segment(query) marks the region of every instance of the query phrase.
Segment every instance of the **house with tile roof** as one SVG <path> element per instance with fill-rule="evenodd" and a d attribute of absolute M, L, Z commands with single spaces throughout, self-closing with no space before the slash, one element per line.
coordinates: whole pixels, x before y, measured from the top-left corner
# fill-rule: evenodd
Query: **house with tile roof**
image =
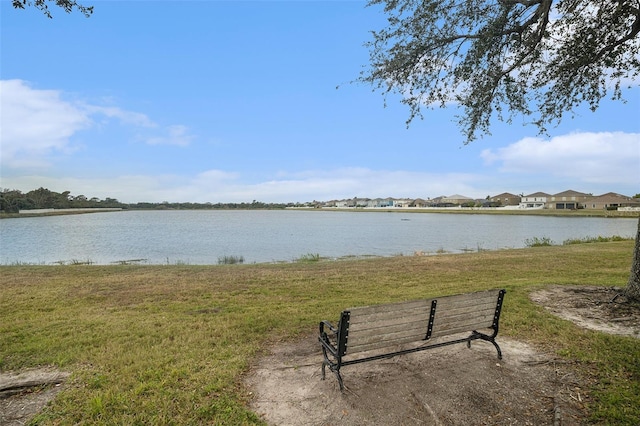
<path fill-rule="evenodd" d="M 608 193 L 593 197 L 585 204 L 585 209 L 605 209 L 614 210 L 620 207 L 640 207 L 640 199 L 630 197 L 620 194 L 610 192 Z"/>
<path fill-rule="evenodd" d="M 475 203 L 475 200 L 469 197 L 457 194 L 456 194 L 449 196 L 445 196 L 441 198 L 440 202 L 444 204 L 459 205 L 461 205 L 471 203 Z"/>
<path fill-rule="evenodd" d="M 520 208 L 529 209 L 541 209 L 546 207 L 547 201 L 552 195 L 542 192 L 536 192 L 522 197 L 519 205 Z"/>
<path fill-rule="evenodd" d="M 576 191 L 568 190 L 552 195 L 547 201 L 546 208 L 559 210 L 566 209 L 572 210 L 584 208 L 589 200 L 590 200 L 594 197 L 590 194 L 583 193 Z"/>
<path fill-rule="evenodd" d="M 521 198 L 519 195 L 512 194 L 512 193 L 505 192 L 488 198 L 488 201 L 493 204 L 497 206 L 515 206 L 520 204 Z"/>

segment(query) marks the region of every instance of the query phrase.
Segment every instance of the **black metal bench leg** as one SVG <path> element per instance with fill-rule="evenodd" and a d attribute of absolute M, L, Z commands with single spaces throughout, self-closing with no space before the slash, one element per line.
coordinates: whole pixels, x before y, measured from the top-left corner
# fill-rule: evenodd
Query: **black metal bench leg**
<path fill-rule="evenodd" d="M 325 381 L 326 371 L 327 365 L 331 371 L 335 374 L 339 384 L 341 392 L 345 391 L 344 390 L 344 386 L 343 381 L 341 375 L 339 371 L 339 363 L 332 362 L 329 358 L 326 348 L 322 347 L 324 359 L 322 363 L 321 370 L 321 379 Z"/>
<path fill-rule="evenodd" d="M 492 343 L 497 351 L 497 355 L 499 360 L 502 360 L 502 354 L 501 349 L 495 340 L 496 339 L 492 336 L 487 335 L 476 331 L 473 331 L 471 336 L 467 339 L 467 347 L 470 348 L 471 346 L 471 340 L 479 339 Z"/>
<path fill-rule="evenodd" d="M 342 392 L 344 392 L 344 387 L 343 380 L 341 376 L 340 371 L 337 369 L 332 369 L 332 370 L 336 376 L 339 384 L 340 390 Z"/>
<path fill-rule="evenodd" d="M 337 368 L 337 365 L 330 362 L 325 361 L 322 363 L 321 372 L 321 379 L 325 381 L 325 375 L 326 367 L 328 366 L 331 371 L 335 374 L 339 384 L 341 392 L 345 391 L 344 390 L 344 387 L 343 380 L 340 373 L 339 368 Z"/>
<path fill-rule="evenodd" d="M 492 339 L 491 342 L 493 344 L 497 351 L 498 355 L 498 359 L 501 360 L 502 360 L 502 354 L 501 350 L 499 346 L 496 341 Z"/>

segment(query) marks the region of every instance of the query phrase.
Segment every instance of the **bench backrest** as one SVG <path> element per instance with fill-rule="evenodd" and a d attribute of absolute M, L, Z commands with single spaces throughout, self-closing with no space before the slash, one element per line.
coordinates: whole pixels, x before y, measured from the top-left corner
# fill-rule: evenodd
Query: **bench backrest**
<path fill-rule="evenodd" d="M 503 290 L 491 290 L 487 291 L 391 304 L 353 308 L 343 311 L 339 325 L 340 333 L 343 337 L 339 343 L 338 351 L 341 356 L 391 347 L 414 342 L 426 341 L 432 338 L 477 330 L 492 328 L 497 333 Z"/>

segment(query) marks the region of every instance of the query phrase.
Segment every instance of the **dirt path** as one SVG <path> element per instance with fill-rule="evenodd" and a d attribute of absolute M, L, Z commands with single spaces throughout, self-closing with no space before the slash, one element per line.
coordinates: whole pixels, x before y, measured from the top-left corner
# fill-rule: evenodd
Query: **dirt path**
<path fill-rule="evenodd" d="M 61 372 L 51 368 L 29 370 L 17 373 L 0 373 L 0 426 L 20 426 L 28 423 L 31 418 L 45 407 L 48 402 L 54 398 L 56 394 L 63 389 L 63 384 L 70 374 L 66 372 Z"/>
<path fill-rule="evenodd" d="M 587 398 L 579 384 L 580 380 L 568 369 L 521 343 L 505 339 L 499 339 L 505 357 L 502 362 L 498 360 L 493 346 L 484 342 L 474 342 L 470 350 L 463 345 L 445 347 L 380 361 L 347 366 L 342 371 L 348 391 L 341 395 L 336 379 L 330 372 L 322 382 L 320 369 L 322 355 L 314 335 L 284 349 L 278 348 L 262 359 L 248 379 L 247 384 L 252 393 L 251 407 L 271 425 L 354 425 L 377 424 L 428 425 L 551 425 L 561 417 L 562 425 L 579 424 L 583 414 L 582 402 Z"/>
<path fill-rule="evenodd" d="M 630 304 L 624 296 L 620 295 L 620 289 L 611 287 L 571 286 L 550 286 L 531 294 L 531 300 L 543 306 L 553 314 L 573 322 L 580 327 L 612 334 L 632 336 L 640 339 L 640 304 Z"/>

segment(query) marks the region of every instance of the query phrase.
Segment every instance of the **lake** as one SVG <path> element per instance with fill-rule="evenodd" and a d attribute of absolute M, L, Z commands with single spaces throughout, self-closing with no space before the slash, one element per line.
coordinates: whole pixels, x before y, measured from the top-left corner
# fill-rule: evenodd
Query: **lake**
<path fill-rule="evenodd" d="M 43 264 L 82 262 L 88 261 L 97 264 L 108 264 L 137 259 L 150 264 L 217 264 L 220 257 L 229 256 L 243 257 L 245 264 L 295 260 L 306 255 L 327 257 L 412 255 L 416 252 L 430 253 L 475 251 L 526 247 L 526 241 L 535 238 L 549 238 L 557 245 L 569 239 L 618 236 L 633 238 L 636 232 L 638 218 L 604 218 L 507 215 L 386 212 L 361 212 L 292 210 L 240 210 L 236 211 L 206 210 L 182 211 L 129 211 L 7 219 L 0 220 L 0 264 L 30 263 Z"/>

